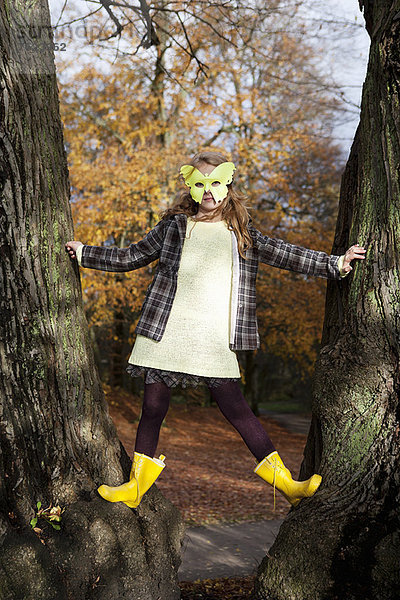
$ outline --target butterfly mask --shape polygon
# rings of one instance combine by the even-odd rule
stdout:
[[[231,183],[235,169],[235,165],[231,162],[224,162],[219,165],[207,176],[202,173],[196,168],[190,165],[185,165],[181,167],[180,172],[184,179],[185,184],[190,188],[190,193],[194,201],[201,204],[204,192],[211,191],[213,198],[217,204],[223,201],[228,194],[228,190],[227,185]]]

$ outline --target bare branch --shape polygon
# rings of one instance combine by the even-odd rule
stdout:
[[[99,40],[101,41],[105,41],[114,37],[120,36],[121,33],[123,29],[123,27],[119,20],[117,18],[112,11],[110,7],[112,3],[110,0],[99,0],[102,5],[108,14],[109,16],[116,26],[116,29],[114,33],[113,33],[108,37],[104,39]]]
[[[215,142],[222,133],[230,133],[237,130],[239,128],[235,125],[231,125],[229,126],[223,126],[212,136],[207,140],[203,143],[205,147],[210,146]]]
[[[206,71],[207,67],[197,56],[195,52],[194,54],[178,41],[175,36],[174,36],[162,26],[158,22],[157,25],[158,29],[163,32],[167,34],[176,44],[179,47],[190,57],[195,60],[198,66],[198,72],[202,72],[206,77],[207,75]]]
[[[140,45],[144,48],[148,48],[154,45],[159,45],[160,43],[154,28],[152,20],[150,14],[149,8],[145,0],[139,0],[143,19],[145,23],[146,27],[146,33]]]

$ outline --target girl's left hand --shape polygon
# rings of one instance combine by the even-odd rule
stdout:
[[[365,259],[366,248],[365,249],[357,244],[355,244],[346,251],[343,263],[343,270],[348,274],[352,269],[350,262],[355,259]]]

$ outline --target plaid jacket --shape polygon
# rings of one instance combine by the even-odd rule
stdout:
[[[158,341],[162,338],[173,302],[177,286],[177,277],[183,244],[186,232],[187,218],[183,213],[162,220],[140,241],[124,249],[92,246],[85,245],[82,249],[81,266],[105,271],[122,272],[134,270],[145,266],[154,261],[159,260],[153,280],[147,290],[138,323],[135,332]],[[251,350],[260,346],[256,315],[256,279],[259,261],[272,266],[304,274],[340,280],[340,273],[337,265],[339,257],[293,245],[278,239],[266,237],[249,224],[249,231],[253,240],[254,246],[246,251],[246,260],[241,257],[238,251],[236,236],[232,230],[233,266],[231,316],[230,349],[235,350]]]

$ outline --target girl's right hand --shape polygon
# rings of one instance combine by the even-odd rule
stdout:
[[[71,259],[76,259],[76,251],[79,246],[84,245],[82,242],[78,241],[70,241],[65,244],[66,250],[69,254]]]

